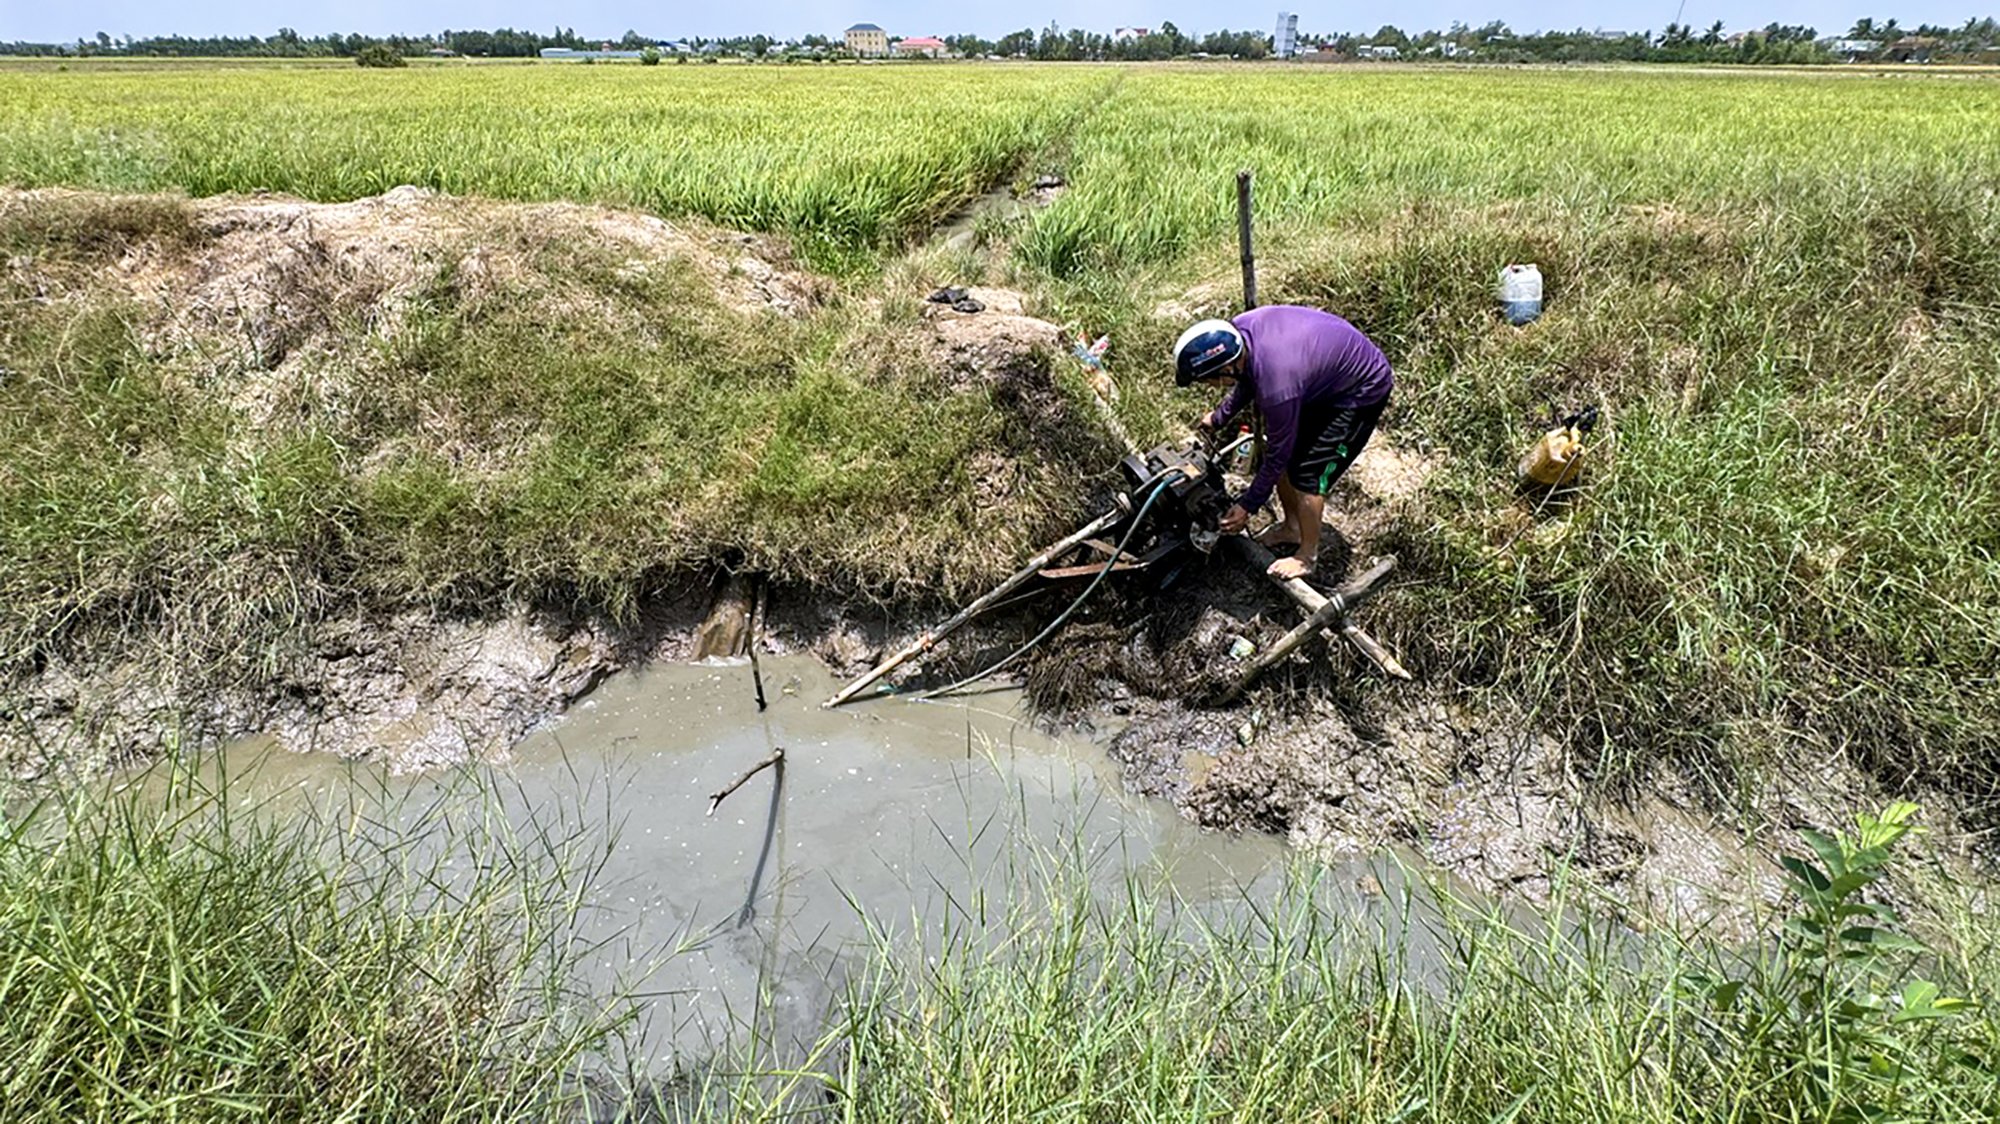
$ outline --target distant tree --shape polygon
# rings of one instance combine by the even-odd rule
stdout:
[[[1394,46],[1401,50],[1410,47],[1410,39],[1404,32],[1392,25],[1383,25],[1367,41],[1370,45],[1381,46]]]
[[[640,56],[640,63],[644,66],[656,66],[660,64],[662,56],[656,46],[646,46]]]
[[[1035,36],[1033,31],[1026,29],[1004,35],[997,43],[997,53],[1010,56],[1028,53],[1035,46]]]
[[[407,60],[398,52],[386,43],[378,42],[367,45],[355,54],[357,66],[373,68],[390,68],[407,66]]]

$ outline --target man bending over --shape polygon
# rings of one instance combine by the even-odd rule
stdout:
[[[1252,483],[1223,516],[1218,529],[1229,535],[1244,530],[1251,512],[1261,509],[1276,486],[1284,517],[1258,536],[1267,546],[1297,544],[1295,555],[1274,561],[1268,573],[1286,579],[1311,574],[1317,555],[1326,492],[1362,451],[1386,405],[1395,381],[1389,364],[1380,349],[1345,319],[1313,308],[1279,305],[1253,309],[1230,320],[1203,320],[1184,332],[1174,347],[1177,385],[1200,384],[1229,389],[1220,404],[1200,419],[1203,429],[1220,430],[1253,399],[1265,418],[1267,448]]]

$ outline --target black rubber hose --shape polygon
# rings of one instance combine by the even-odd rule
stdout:
[[[1041,632],[996,663],[973,675],[942,688],[924,693],[921,697],[928,699],[952,693],[992,675],[1037,646],[1062,625],[1097,588],[1109,574],[1142,524],[1146,514],[1166,485],[1184,472],[1178,468],[1170,469],[1160,477],[1137,512],[1129,529],[1118,544],[1111,557],[1084,590]]]

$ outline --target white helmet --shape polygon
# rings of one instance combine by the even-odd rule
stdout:
[[[1244,352],[1245,344],[1240,331],[1227,320],[1209,319],[1195,323],[1180,336],[1173,348],[1177,385],[1184,387],[1196,381],[1215,376]]]

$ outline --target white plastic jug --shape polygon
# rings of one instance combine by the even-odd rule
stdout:
[[[1538,318],[1542,310],[1542,278],[1537,266],[1533,264],[1509,264],[1499,272],[1499,296],[1504,314],[1511,325],[1523,325]]]

